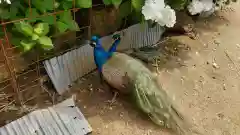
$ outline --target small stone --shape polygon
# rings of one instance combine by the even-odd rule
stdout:
[[[212,65],[215,69],[219,69],[220,68],[217,63],[214,62]]]
[[[240,44],[236,44],[237,47],[240,48]]]
[[[123,117],[124,113],[122,111],[120,114],[120,117]]]
[[[183,81],[187,78],[185,76],[181,76],[181,80]]]
[[[223,117],[224,119],[224,114],[220,113],[218,113],[217,116],[222,119]]]
[[[208,45],[204,43],[203,45],[204,47],[208,47]]]
[[[223,90],[226,90],[226,84],[223,84]]]
[[[177,58],[177,62],[181,62],[181,58]]]
[[[151,135],[152,133],[151,129],[150,131],[149,129],[147,132],[147,135]]]
[[[214,42],[214,44],[219,45],[220,45],[220,41],[219,41],[215,39]]]
[[[90,91],[93,91],[93,88],[89,88]]]

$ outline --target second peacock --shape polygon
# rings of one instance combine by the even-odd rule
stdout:
[[[119,44],[121,39],[119,35],[114,35],[114,43],[108,51],[105,51],[101,44],[100,39],[95,36],[92,37],[91,44],[94,49],[94,57],[96,65],[101,77],[105,81],[114,88],[117,89],[120,94],[129,94],[136,106],[144,113],[156,124],[163,127],[172,129],[180,135],[189,135],[194,133],[198,134],[198,132],[194,131],[192,126],[185,118],[176,108],[171,99],[163,89],[157,81],[156,77],[141,61],[130,56],[124,53],[115,52],[118,44]]]

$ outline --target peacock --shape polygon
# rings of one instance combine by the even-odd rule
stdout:
[[[100,39],[96,36],[92,36],[90,45],[94,48],[94,60],[101,79],[103,82],[105,81],[112,87],[117,90],[121,94],[128,94],[133,99],[133,103],[144,113],[156,124],[160,126],[174,130],[181,135],[191,135],[198,132],[194,131],[190,123],[178,110],[174,104],[172,99],[170,98],[157,81],[156,76],[139,60],[128,55],[124,53],[116,52],[117,47],[121,41],[120,35],[117,34],[113,36],[114,42],[107,52],[105,51],[101,44]],[[116,91],[115,93],[113,98],[116,98]]]

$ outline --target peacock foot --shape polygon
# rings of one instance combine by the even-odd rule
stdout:
[[[114,94],[112,99],[107,101],[107,102],[111,104],[110,105],[111,107],[113,103],[114,104],[116,101],[116,99],[119,93],[116,91],[114,91]]]

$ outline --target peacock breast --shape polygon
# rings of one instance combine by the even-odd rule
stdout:
[[[127,78],[126,75],[129,77],[129,76],[131,73],[131,72],[128,67],[129,67],[129,64],[128,59],[124,58],[120,53],[114,53],[112,57],[103,65],[102,72],[104,79],[113,87],[117,89],[121,92],[124,93],[128,93],[127,89],[126,88],[129,80],[125,79]]]

